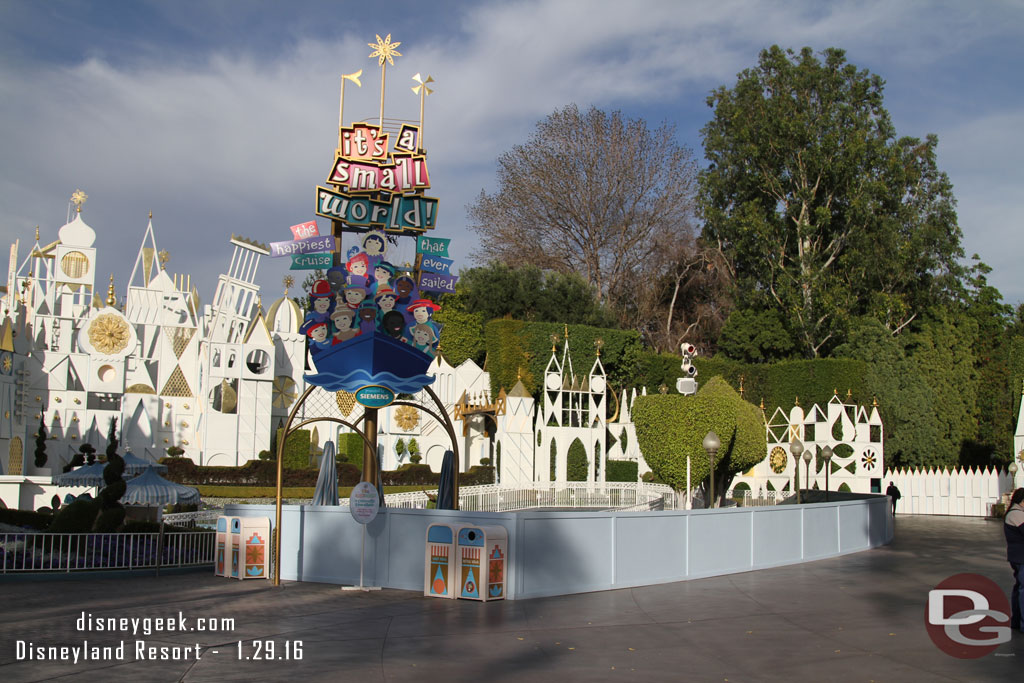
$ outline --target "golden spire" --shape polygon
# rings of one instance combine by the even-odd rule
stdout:
[[[153,215],[152,211],[151,210],[148,212],[148,216],[150,220],[152,219]]]
[[[743,398],[744,392],[744,375],[741,374],[739,380],[739,393],[741,398]]]
[[[108,295],[106,301],[107,306],[111,306],[112,307],[116,305],[116,297],[114,285],[114,277],[112,273],[110,276],[110,281],[108,289]]]
[[[604,342],[602,338],[599,337],[595,339],[594,343],[596,350],[596,354],[598,358],[600,358],[602,349],[604,344]]]
[[[420,85],[414,86],[411,88],[414,93],[420,96],[420,110],[419,125],[420,129],[417,148],[422,152],[423,149],[424,104],[426,95],[432,94],[433,90],[428,87],[428,84],[433,82],[432,76],[427,75],[426,80],[422,80],[420,72],[411,77]]]
[[[70,201],[76,205],[76,212],[80,214],[82,205],[89,198],[84,191],[77,189],[72,195]]]
[[[795,396],[794,402],[795,406],[800,406],[799,400],[798,396]]]
[[[517,369],[517,381],[521,381],[522,375],[522,369],[520,365]]]
[[[559,340],[559,338],[557,334],[552,334],[551,336],[552,348],[551,350],[553,355],[556,353],[556,347]]]
[[[339,121],[338,126],[339,130],[338,149],[338,153],[341,154],[342,144],[342,129],[344,125],[343,111],[344,101],[345,80],[350,80],[355,83],[357,87],[361,87],[361,83],[359,79],[362,74],[362,69],[350,74],[343,74],[341,78],[341,89],[339,107]]]
[[[567,324],[564,324],[564,336],[567,342],[569,336]]]
[[[294,278],[290,275],[285,275],[281,282],[284,286],[284,296],[287,297],[290,289],[294,284]]]
[[[368,56],[371,58],[377,57],[379,65],[382,71],[380,98],[379,124],[382,129],[383,127],[384,95],[385,91],[386,63],[394,66],[393,56],[403,56],[396,49],[402,42],[391,42],[391,34],[389,33],[386,38],[382,40],[378,33],[376,35],[377,43],[368,43],[368,45],[375,50]]]
[[[166,269],[166,266],[171,256],[167,250],[160,250],[157,255],[160,266],[162,269]]]
[[[763,397],[760,400],[760,404],[759,406],[761,411],[763,412],[765,411],[765,407]]]
[[[40,239],[40,230],[38,224],[35,228],[35,239],[37,243]]]
[[[834,388],[834,396],[838,397],[838,389],[836,388]]]
[[[877,399],[877,397],[873,395],[872,400],[872,404],[875,408],[876,407],[879,405]]]
[[[849,387],[846,394],[846,398],[848,402],[852,401],[852,391]]]

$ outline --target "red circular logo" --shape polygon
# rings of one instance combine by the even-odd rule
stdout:
[[[1009,627],[1010,609],[1008,598],[998,585],[986,577],[970,573],[961,573],[945,579],[929,591],[925,614],[925,621],[928,634],[937,647],[948,655],[964,659],[978,658],[990,654],[1001,644],[1009,641],[1012,635]]]

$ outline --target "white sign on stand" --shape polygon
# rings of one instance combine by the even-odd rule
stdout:
[[[363,591],[380,590],[380,586],[364,586],[364,569],[366,526],[376,518],[379,508],[379,495],[377,490],[370,482],[361,482],[352,489],[349,500],[349,507],[350,513],[355,521],[362,525],[362,537],[360,561],[360,581],[358,586],[344,586],[342,590],[359,590]]]

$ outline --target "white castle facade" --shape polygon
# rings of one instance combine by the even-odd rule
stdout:
[[[19,255],[19,242],[12,245],[0,320],[0,499],[9,507],[32,509],[47,505],[56,488],[49,482],[87,442],[100,454],[106,449],[109,424],[116,417],[121,449],[155,462],[174,446],[199,465],[240,466],[270,447],[273,431],[281,427],[306,385],[302,374],[308,370],[301,310],[286,294],[264,311],[255,279],[260,260],[270,252],[264,244],[234,236],[229,239],[230,261],[209,305],[201,306],[190,276],[168,274],[158,251],[152,217],[141,235],[140,246],[119,306],[112,274],[108,283],[98,278],[94,230],[83,219],[80,205],[73,220],[59,229],[58,239],[46,244],[37,237],[25,256]],[[430,367],[437,378],[432,387],[455,422],[463,471],[489,457],[502,483],[550,479],[554,459],[555,479],[565,481],[568,449],[578,438],[588,456],[588,481],[604,481],[608,458],[635,460],[645,472],[623,391],[619,413],[610,421],[604,417],[609,394],[599,357],[588,375],[576,377],[565,353],[560,363],[553,353],[545,377],[545,399],[540,411],[521,383],[491,400],[490,375],[470,360],[454,368],[441,358]],[[391,470],[409,459],[395,453],[396,442],[415,439],[425,462],[437,471],[451,440],[439,423],[407,405],[380,410],[378,446],[383,467]],[[340,396],[337,405],[347,421],[357,420],[363,407]],[[46,465],[35,466],[36,435],[41,421],[45,431]],[[319,447],[345,429],[322,423],[315,432]]]

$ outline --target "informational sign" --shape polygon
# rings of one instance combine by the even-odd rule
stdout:
[[[419,236],[417,240],[417,253],[443,257],[449,257],[448,246],[450,242],[450,238],[436,238],[423,236]]]
[[[377,385],[372,385],[361,388],[355,392],[355,398],[357,402],[364,406],[372,408],[381,408],[389,405],[396,399],[396,394],[390,389],[386,387]]]
[[[312,237],[320,236],[318,227],[315,221],[310,221],[295,225],[290,227],[291,232],[296,240],[306,239]]]
[[[450,274],[450,269],[454,262],[452,259],[447,259],[442,257],[424,254],[421,261],[421,269],[427,272],[437,274]]]
[[[365,525],[373,521],[378,514],[379,506],[379,496],[376,488],[369,482],[361,482],[352,489],[349,500],[349,510],[354,520],[359,523]]]
[[[328,269],[333,265],[331,253],[316,253],[314,254],[296,254],[292,256],[292,263],[289,270],[305,270]]]
[[[425,272],[421,274],[418,286],[420,291],[425,291],[445,293],[455,293],[455,285],[459,276],[430,273]]]
[[[271,257],[276,257],[289,256],[297,254],[303,254],[325,252],[333,252],[336,248],[335,238],[329,235],[325,236],[311,237],[305,239],[270,243],[271,253]]]

